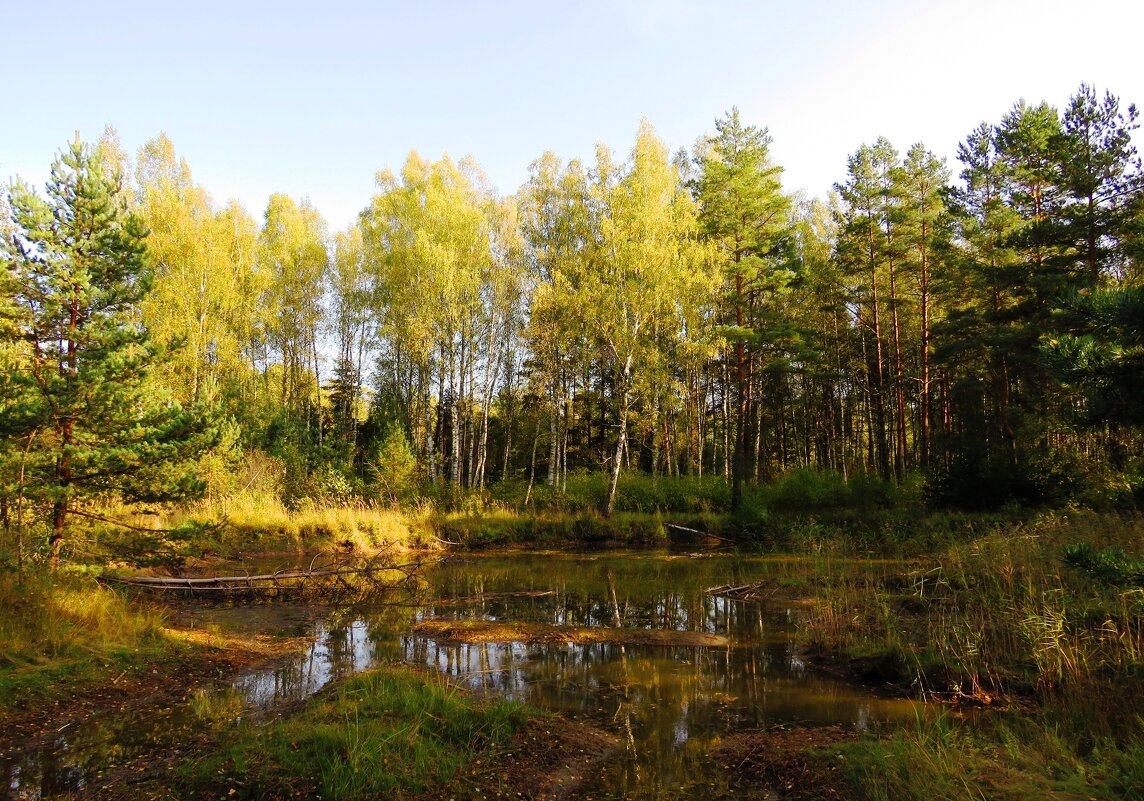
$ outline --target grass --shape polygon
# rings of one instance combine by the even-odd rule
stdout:
[[[435,542],[431,507],[424,505],[401,509],[377,502],[362,500],[332,506],[304,500],[297,508],[289,508],[272,494],[243,492],[227,497],[203,501],[156,515],[144,515],[131,522],[154,528],[173,528],[189,524],[204,524],[207,530],[195,535],[191,543],[193,550],[222,553],[261,551],[304,551],[334,547],[366,552],[388,549],[406,549],[432,547]]]
[[[169,537],[96,526],[94,558],[122,558],[137,565],[163,561],[162,557],[340,548],[366,552],[395,548],[433,548],[445,541],[472,548],[518,545],[562,546],[659,547],[690,538],[671,525],[707,532],[754,550],[809,553],[914,555],[978,537],[984,528],[1006,526],[1029,513],[969,514],[926,511],[917,478],[896,485],[862,473],[846,479],[835,473],[805,469],[789,472],[768,483],[746,487],[743,509],[730,513],[730,486],[721,476],[654,476],[628,471],[620,477],[615,514],[606,519],[600,512],[606,501],[609,477],[604,473],[574,472],[563,487],[536,486],[530,495],[520,481],[497,482],[484,490],[439,490],[401,507],[349,495],[304,499],[288,507],[267,487],[241,491],[177,508],[158,511],[103,510],[104,516],[145,528],[178,531]]]
[[[208,503],[204,502],[162,516],[134,521],[154,527],[174,527],[194,520],[212,527],[192,540],[193,547],[182,546],[183,552],[229,554],[256,551],[307,551],[333,547],[367,553],[379,550],[437,548],[449,543],[474,549],[525,544],[554,547],[581,546],[665,546],[680,533],[669,531],[668,522],[718,534],[726,525],[726,516],[715,513],[671,514],[620,511],[608,519],[593,511],[573,513],[566,511],[535,512],[504,507],[491,502],[473,503],[453,511],[437,510],[425,503],[406,510],[364,502],[354,505],[328,507],[305,502],[299,509],[289,509],[273,498],[240,496]]]
[[[1144,670],[1144,591],[1110,585],[1065,564],[1062,556],[1068,544],[1080,541],[1139,548],[1144,539],[1144,520],[1080,514],[1072,516],[1046,516],[1028,525],[994,531],[971,542],[950,547],[934,561],[909,573],[883,577],[832,572],[826,561],[818,583],[817,602],[802,634],[810,647],[865,656],[880,655],[894,660],[903,679],[912,680],[920,690],[985,700],[997,695],[1051,693],[1095,677],[1129,675]]]
[[[1044,514],[1023,524],[994,529],[971,541],[951,545],[915,569],[878,576],[835,570],[829,557],[818,560],[819,575],[807,586],[813,602],[800,635],[812,652],[832,655],[852,672],[880,681],[895,680],[932,700],[1006,707],[1008,711],[976,716],[970,725],[956,724],[945,716],[923,716],[916,728],[840,747],[856,799],[948,799],[975,798],[1144,799],[1144,590],[1134,584],[1075,563],[1076,543],[1087,543],[1084,553],[1114,554],[1116,567],[1137,564],[1144,539],[1144,519],[1074,512],[1068,515]],[[837,762],[837,752],[819,756]]]
[[[446,786],[461,798],[472,767],[506,749],[513,737],[534,713],[518,704],[475,698],[436,676],[405,668],[391,667],[358,674],[311,699],[299,713],[261,725],[250,725],[228,733],[213,754],[186,766],[183,773],[186,792],[235,798],[293,797],[297,793],[328,799],[402,798]]]
[[[0,574],[0,650],[0,709],[59,692],[66,687],[110,677],[113,670],[146,661],[177,645],[163,635],[164,613],[159,607],[130,605],[121,594],[97,584],[93,578],[85,574],[66,573],[53,577],[33,572],[20,579],[13,573]]]
[[[720,476],[651,476],[641,472],[627,471],[621,474],[617,490],[615,507],[618,511],[651,514],[657,512],[696,514],[726,511],[730,505],[730,484]],[[529,511],[543,515],[579,515],[598,512],[606,506],[610,477],[606,472],[573,471],[559,487],[549,487],[539,480],[528,495],[526,481],[514,480],[495,483],[485,492],[470,494],[469,503],[474,497],[477,501],[520,511]]]
[[[697,530],[718,533],[725,524],[724,518],[714,514],[668,515],[657,513],[617,512],[610,519],[593,512],[532,514],[507,509],[486,509],[479,512],[451,512],[439,514],[433,519],[441,540],[474,549],[525,544],[552,547],[584,546],[591,547],[665,547],[672,541],[694,537],[686,531],[672,530],[669,525],[675,524]]]
[[[1144,799],[1144,725],[1121,741],[1111,737],[1092,738],[1067,728],[1049,714],[1020,717],[1011,714],[977,721],[975,726],[960,725],[945,715],[920,716],[917,725],[883,739],[865,738],[832,747],[819,758],[845,764],[845,773],[852,790],[850,796],[858,801],[958,801],[969,798],[1021,801],[1032,798],[1121,801]]]

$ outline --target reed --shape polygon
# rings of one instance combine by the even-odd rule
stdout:
[[[882,577],[825,570],[815,583],[817,598],[801,635],[812,648],[869,655],[875,652],[896,660],[903,680],[914,682],[923,691],[989,700],[999,695],[1054,692],[1096,677],[1129,674],[1144,668],[1144,596],[1138,588],[1107,585],[1065,564],[1061,556],[1069,542],[1085,541],[1139,548],[1144,539],[1144,521],[1125,517],[1117,527],[1092,514],[1067,517],[1047,517],[1027,527],[992,532],[971,542],[949,548],[935,560],[925,560],[909,571]]]

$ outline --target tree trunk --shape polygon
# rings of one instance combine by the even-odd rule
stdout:
[[[615,456],[612,467],[608,497],[605,512],[605,517],[611,517],[614,511],[616,496],[624,451],[627,445],[627,429],[629,406],[629,391],[628,387],[631,369],[632,357],[629,356],[624,367],[620,383],[620,405],[619,428]]]
[[[871,378],[871,398],[873,407],[874,427],[873,435],[876,448],[879,474],[887,481],[891,476],[891,470],[885,418],[884,381],[885,371],[880,326],[880,320],[875,271],[871,269],[872,287],[872,317],[873,327],[871,333],[873,337],[873,363],[867,368]]]
[[[551,487],[555,486],[557,482],[559,437],[558,432],[559,427],[558,418],[560,411],[559,391],[557,382],[554,378],[551,391],[552,410],[549,421],[549,453],[546,484]]]
[[[931,416],[930,338],[930,298],[928,248],[923,244],[920,254],[920,273],[919,277],[921,324],[921,373],[919,413],[920,418],[919,441],[919,464],[923,471],[929,469],[931,429],[930,420]],[[928,230],[923,223],[922,238],[924,242],[928,236]]]
[[[907,445],[907,429],[905,399],[905,383],[900,334],[900,322],[896,289],[896,272],[893,260],[891,258],[888,263],[890,283],[890,301],[892,316],[892,331],[894,343],[895,398],[896,404],[894,473],[899,482],[904,476]]]
[[[525,507],[529,505],[533,488],[535,483],[536,469],[536,460],[537,448],[540,435],[540,422],[538,418],[536,425],[531,451],[530,470],[530,476],[525,501]]]

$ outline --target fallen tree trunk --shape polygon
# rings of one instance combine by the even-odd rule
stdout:
[[[398,564],[369,564],[351,567],[341,563],[305,569],[284,569],[272,573],[203,577],[127,576],[110,574],[99,577],[101,583],[149,591],[232,596],[273,596],[283,594],[367,594],[373,591],[406,583],[417,577],[419,569],[440,560],[425,562],[413,562]],[[396,572],[400,577],[383,575]]]
[[[733,544],[737,544],[734,540],[719,536],[712,533],[671,523],[666,523],[663,525],[667,528],[699,536],[701,537],[714,539],[718,541]]]
[[[739,601],[760,601],[769,599],[777,593],[778,589],[771,581],[762,581],[743,585],[722,585],[708,588],[704,591],[708,595]]]

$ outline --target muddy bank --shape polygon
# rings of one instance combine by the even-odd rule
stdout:
[[[119,669],[111,668],[107,679],[69,689],[54,697],[0,711],[0,758],[35,748],[40,743],[70,729],[81,727],[87,719],[97,716],[121,714],[129,710],[167,707],[185,698],[197,688],[248,671],[267,668],[303,650],[311,642],[310,638],[258,635],[232,636],[191,628],[167,627],[162,634],[172,642],[171,650],[152,663],[128,664]]]
[[[846,764],[840,751],[832,746],[855,741],[858,735],[851,729],[836,725],[820,727],[777,727],[763,731],[744,733],[727,738],[714,750],[712,756],[721,768],[731,774],[732,781],[743,786],[761,786],[778,792],[782,798],[797,801],[851,798],[853,790],[845,775]]]
[[[669,646],[692,647],[729,647],[732,641],[722,635],[692,631],[570,626],[474,620],[429,620],[420,622],[413,627],[414,632],[443,641],[467,643],[491,643],[518,642],[530,644],[562,643]]]
[[[594,769],[622,751],[622,745],[616,737],[590,726],[557,715],[529,721],[514,738],[508,751],[477,762],[468,779],[472,786],[471,796],[475,798],[491,798],[532,799],[536,801],[561,801],[580,797],[580,790],[588,788],[595,777]],[[439,787],[415,801],[443,801],[457,797],[457,787]]]

